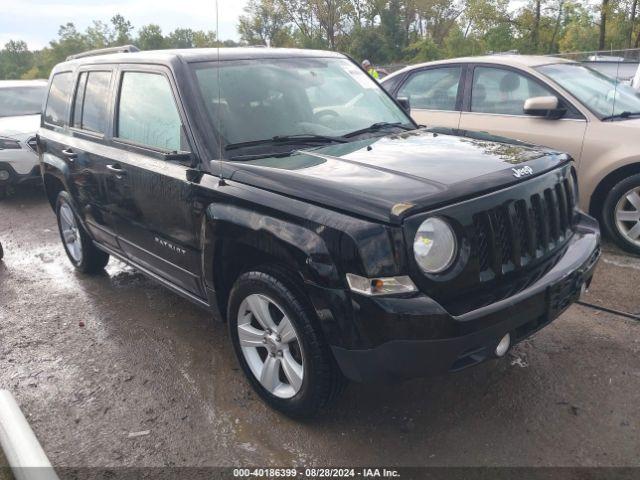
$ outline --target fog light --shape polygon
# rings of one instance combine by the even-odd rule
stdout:
[[[496,356],[501,357],[505,355],[508,350],[510,346],[510,335],[511,334],[507,333],[502,338],[496,348],[495,351]]]
[[[10,178],[10,174],[9,171],[4,170],[0,170],[0,181],[5,181],[9,179]]]

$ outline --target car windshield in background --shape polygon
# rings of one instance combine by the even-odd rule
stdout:
[[[40,113],[44,97],[46,93],[46,87],[20,87],[0,88],[0,117],[19,116],[36,114]]]
[[[634,89],[617,81],[592,69],[578,64],[554,64],[538,67],[539,71],[560,85],[601,118],[614,117],[622,119],[640,116],[640,98]]]
[[[271,145],[259,141],[281,137],[300,136],[299,143],[313,142],[312,136],[333,137],[337,138],[376,125],[413,126],[409,118],[382,90],[375,81],[347,59],[309,58],[267,59],[245,61],[227,61],[219,63],[196,64],[193,68],[211,122],[221,133],[226,146],[256,142],[260,143],[260,148],[272,149]],[[371,131],[380,131],[384,129],[374,127]]]

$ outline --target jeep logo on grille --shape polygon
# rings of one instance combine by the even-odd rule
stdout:
[[[512,168],[513,174],[516,178],[520,178],[524,176],[531,175],[533,174],[533,169],[528,166],[524,166],[526,167],[518,168]]]

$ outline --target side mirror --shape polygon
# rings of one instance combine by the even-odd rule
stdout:
[[[408,113],[410,113],[411,108],[410,106],[410,102],[409,98],[405,97],[400,97],[396,99],[399,105]]]
[[[547,118],[548,119],[559,119],[566,113],[566,109],[562,108],[559,108],[559,101],[557,97],[553,96],[544,96],[540,97],[533,97],[526,100],[524,104],[524,113],[528,115]]]

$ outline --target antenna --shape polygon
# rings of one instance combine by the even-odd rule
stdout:
[[[220,47],[219,24],[219,0],[215,0],[216,22],[217,64],[216,72],[217,72],[218,96],[216,118],[218,136],[217,140],[218,146],[218,160],[221,161],[223,157],[222,145],[221,112],[221,89],[220,56]],[[221,186],[225,184],[222,165],[220,167],[220,178],[219,185]]]
[[[612,108],[611,115],[615,115],[615,110],[618,93],[618,90],[620,82],[619,75],[620,66],[620,62],[618,59],[617,64],[616,75],[615,80],[615,84],[613,100],[613,104]]]

